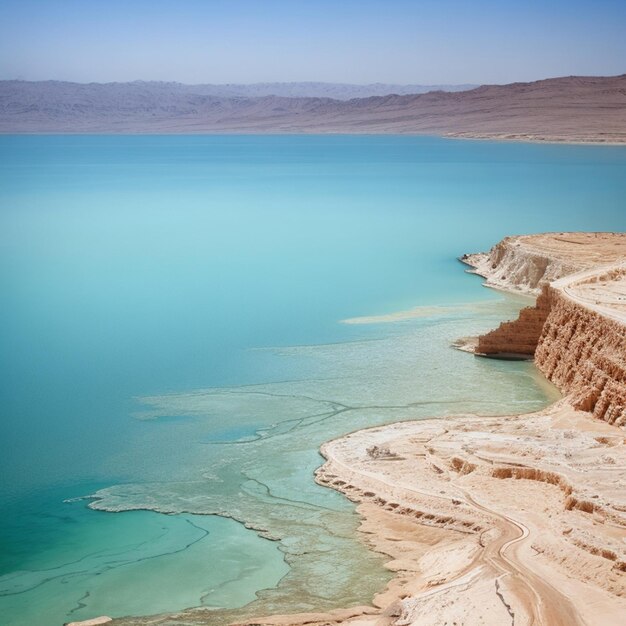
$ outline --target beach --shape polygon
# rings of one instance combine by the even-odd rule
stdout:
[[[546,409],[533,414],[489,417],[470,415],[400,423],[358,431],[327,443],[320,449],[327,462],[315,473],[317,482],[339,491],[358,504],[361,538],[372,549],[387,555],[395,578],[373,601],[373,605],[328,613],[257,618],[244,624],[351,624],[355,625],[524,624],[566,625],[621,624],[626,610],[626,516],[626,433],[626,327],[624,278],[626,274],[626,235],[611,233],[562,233],[506,239],[488,254],[463,258],[498,288],[543,293],[550,303],[533,351],[538,369],[561,390],[565,397]],[[499,350],[507,351],[507,339],[515,342],[517,333],[506,327],[499,337]]]

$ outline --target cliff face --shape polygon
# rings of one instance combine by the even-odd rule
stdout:
[[[566,276],[603,264],[618,262],[626,258],[626,233],[571,233],[564,232],[535,235],[507,237],[497,244],[488,253],[466,254],[460,260],[472,267],[472,272],[486,278],[486,286],[532,295],[539,295],[543,286]]]
[[[522,310],[517,320],[502,323],[498,328],[478,338],[475,352],[480,355],[502,357],[533,355],[538,369],[566,395],[574,408],[590,412],[594,417],[619,426],[626,426],[626,261],[626,235],[616,233],[559,233],[555,234],[506,238],[485,255],[471,255],[463,259],[488,279],[487,284],[515,291],[541,291],[535,305]]]
[[[503,356],[511,354],[534,355],[535,363],[540,371],[564,393],[570,395],[570,402],[574,408],[591,412],[593,416],[619,426],[626,426],[626,324],[594,310],[570,297],[559,287],[545,286],[534,307],[528,307],[522,310],[518,319],[510,322],[505,322],[497,329],[478,338],[476,354]]]
[[[507,237],[500,242],[487,253],[481,253],[465,255],[460,260],[474,268],[472,272],[486,278],[486,286],[527,294],[536,295],[540,293],[542,285],[579,271],[585,267],[583,264],[557,258],[541,252],[537,252],[524,245],[518,237]]]
[[[504,322],[496,329],[479,337],[475,350],[476,354],[498,356],[515,355],[532,357],[535,353],[542,332],[550,311],[550,292],[546,285],[538,298],[535,306],[523,308],[517,320]]]
[[[578,409],[591,412],[595,417],[619,426],[626,426],[626,325],[590,309],[566,296],[557,288],[549,287],[550,309],[535,351],[535,362],[540,371],[563,392],[569,394],[572,405]]]

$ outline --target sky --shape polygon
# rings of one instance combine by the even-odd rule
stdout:
[[[626,0],[205,0],[0,0],[0,79],[46,80],[50,79],[89,82],[145,80],[177,81],[187,83],[237,83],[315,81],[361,83],[477,84],[522,81],[565,75],[614,75],[626,72]]]

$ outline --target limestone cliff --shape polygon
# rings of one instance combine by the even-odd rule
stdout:
[[[570,395],[570,401],[575,408],[591,412],[596,417],[619,426],[626,426],[626,325],[593,310],[570,298],[557,288],[550,287],[550,310],[535,352],[535,362],[540,371],[563,392]]]
[[[478,260],[474,254],[464,259],[489,278],[488,283],[518,291],[521,287],[530,292],[541,286],[541,292],[534,307],[523,308],[517,320],[502,323],[498,328],[478,338],[475,352],[480,355],[506,358],[515,355],[533,355],[540,371],[565,394],[569,395],[571,404],[578,409],[591,412],[595,417],[619,426],[626,426],[626,262],[626,235],[611,233],[569,233],[507,238]],[[541,248],[546,248],[545,257],[541,259]],[[599,261],[610,262],[605,266],[598,266]],[[549,284],[545,281],[563,276]],[[575,267],[579,268],[578,273],[570,274]],[[592,268],[580,271],[581,267]]]
[[[510,357],[517,356],[531,358],[534,354],[550,310],[550,292],[546,285],[538,298],[535,306],[527,307],[521,310],[518,319],[501,323],[498,328],[478,338],[475,350],[477,354],[488,356]]]
[[[540,293],[542,283],[548,283],[563,276],[581,270],[582,266],[562,262],[534,252],[521,245],[517,237],[507,237],[495,246],[487,253],[480,253],[465,255],[460,260],[474,268],[470,271],[486,278],[485,286],[534,295]]]
[[[544,285],[574,273],[606,263],[618,262],[626,258],[626,233],[568,233],[564,232],[535,235],[515,236],[507,237],[497,244],[487,253],[465,254],[460,260],[473,268],[471,271],[487,279],[485,284],[491,287],[533,295],[538,295]]]

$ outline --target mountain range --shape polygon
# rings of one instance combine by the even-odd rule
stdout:
[[[453,86],[423,93],[404,93],[428,88],[417,85],[339,85],[324,83],[268,83],[253,85],[186,85],[179,83],[146,82],[87,84],[52,81],[0,81],[0,133],[387,133],[442,134],[452,136],[558,141],[626,142],[626,74],[612,77],[565,77],[505,85]],[[388,90],[394,93],[353,97]]]

